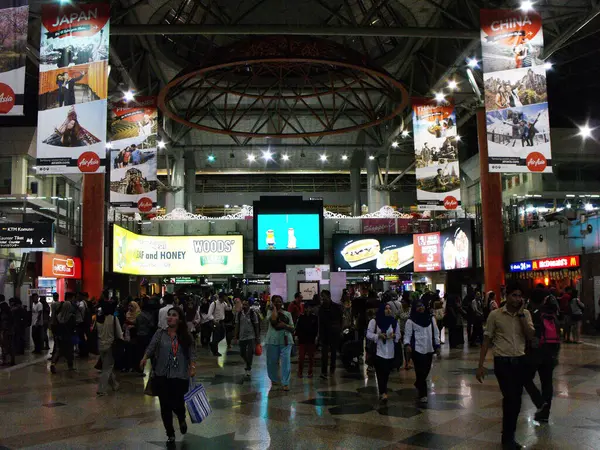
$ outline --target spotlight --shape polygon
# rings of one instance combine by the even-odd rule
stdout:
[[[289,161],[290,158],[288,154],[283,154],[281,157],[282,160],[285,161]]]
[[[134,100],[135,97],[133,91],[129,90],[124,93],[124,97],[123,97],[125,102],[128,102]]]
[[[107,142],[105,146],[107,150],[108,149],[112,149],[113,147],[111,142]]]
[[[533,2],[531,1],[522,1],[521,4],[520,9],[525,12],[527,12],[533,10]]]
[[[395,142],[392,142],[391,146],[394,148],[396,148],[400,145],[399,144],[397,141],[393,141]]]
[[[451,90],[456,90],[458,86],[458,85],[457,81],[453,80],[450,80],[448,83],[448,89]]]
[[[440,92],[435,93],[435,99],[439,104],[439,102],[443,102],[445,101],[445,97],[444,93],[440,91]]]
[[[208,155],[207,159],[210,163],[214,162],[216,158],[215,157],[212,153],[211,155]]]
[[[163,140],[157,142],[157,146],[159,149],[163,149],[166,148],[166,144]]]
[[[322,154],[321,156],[320,154],[320,159],[322,162],[326,162],[328,157],[326,154]]]
[[[248,154],[247,156],[247,160],[250,162],[254,162],[256,158],[255,155],[251,154]]]
[[[579,132],[578,134],[584,138],[582,139],[586,139],[592,136],[592,128],[590,128],[588,124],[580,126],[579,127]]]
[[[460,142],[462,138],[460,137],[462,136],[459,135],[455,136],[455,140],[456,142]]]
[[[551,62],[547,61],[543,63],[545,64],[543,65],[545,70],[551,70],[553,68],[553,64]]]
[[[341,156],[341,159],[344,161],[348,160],[348,156],[344,154],[344,155]]]
[[[371,161],[375,159],[375,156],[373,155],[369,155],[369,160],[371,160]]]
[[[475,58],[468,58],[467,60],[467,64],[470,68],[474,69],[479,67],[479,63],[477,59]]]
[[[401,134],[402,137],[405,138],[409,137],[410,134],[408,130],[403,130]]]
[[[268,149],[267,151],[263,151],[262,157],[266,160],[264,161],[268,161],[272,159],[272,154]]]

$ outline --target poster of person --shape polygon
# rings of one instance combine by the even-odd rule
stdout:
[[[29,9],[27,0],[5,0],[0,3],[0,115],[15,116],[24,114],[24,100],[26,53]]]
[[[552,167],[546,77],[544,62],[541,58],[543,51],[543,33],[541,16],[534,11],[510,10],[481,10],[481,36],[484,77],[488,151],[488,164],[491,172],[552,172]]]
[[[158,135],[156,97],[139,97],[134,101],[125,103],[121,102],[112,105],[110,113],[111,154],[110,169],[110,202],[112,206],[124,212],[150,212],[157,204],[157,139]]]
[[[42,4],[41,23],[39,103],[36,171],[41,174],[72,173],[105,173],[108,63],[110,9],[108,3],[86,4],[78,2]]]
[[[413,123],[416,164],[417,196],[417,202],[420,210],[453,210],[459,208],[461,203],[460,190],[460,172],[458,158],[458,145],[455,108],[452,101],[438,103],[433,99],[413,98]]]

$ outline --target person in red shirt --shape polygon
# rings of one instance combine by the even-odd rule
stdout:
[[[294,297],[294,301],[289,304],[288,308],[288,312],[290,312],[292,316],[294,323],[296,323],[298,319],[304,312],[304,306],[302,302],[303,298],[302,294],[299,292],[297,292]]]
[[[562,325],[563,332],[563,336],[564,342],[569,343],[571,342],[571,330],[572,322],[570,304],[572,298],[571,294],[572,288],[567,286],[564,291],[564,292],[559,301],[560,305],[560,310],[562,318],[563,326]]]

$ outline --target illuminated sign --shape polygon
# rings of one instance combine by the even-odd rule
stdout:
[[[55,278],[64,278],[81,279],[82,269],[81,261],[79,257],[68,256],[57,254],[47,253],[43,253],[42,258],[42,277]]]
[[[510,266],[510,271],[513,272],[518,272],[531,271],[532,269],[532,261],[523,261],[521,262],[511,263]]]
[[[558,269],[573,268],[579,267],[580,263],[580,257],[577,255],[573,255],[569,256],[553,257],[527,261],[516,262],[510,264],[510,272],[516,272],[537,271]]]

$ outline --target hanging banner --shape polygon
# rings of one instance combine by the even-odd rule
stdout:
[[[493,172],[552,172],[550,131],[544,62],[540,58],[543,52],[543,36],[541,15],[533,11],[509,10],[481,10],[481,35],[484,78],[489,170]]]
[[[413,123],[416,164],[417,199],[419,210],[455,210],[461,206],[460,182],[457,142],[456,118],[453,100],[438,102],[432,99],[420,98],[413,98]]]
[[[37,172],[42,174],[93,173],[105,173],[108,68],[110,11],[108,4],[84,4],[75,3],[66,5],[52,4],[42,4],[42,26],[40,50],[40,70],[39,105],[37,139]]]
[[[135,101],[114,104],[111,109],[110,126],[111,145],[110,158],[110,202],[113,207],[125,212],[136,212],[145,213],[149,212],[157,206],[157,140],[158,134],[156,97],[138,97]]]
[[[9,116],[23,115],[26,55],[28,20],[29,9],[27,0],[4,0],[0,4],[0,115]]]

